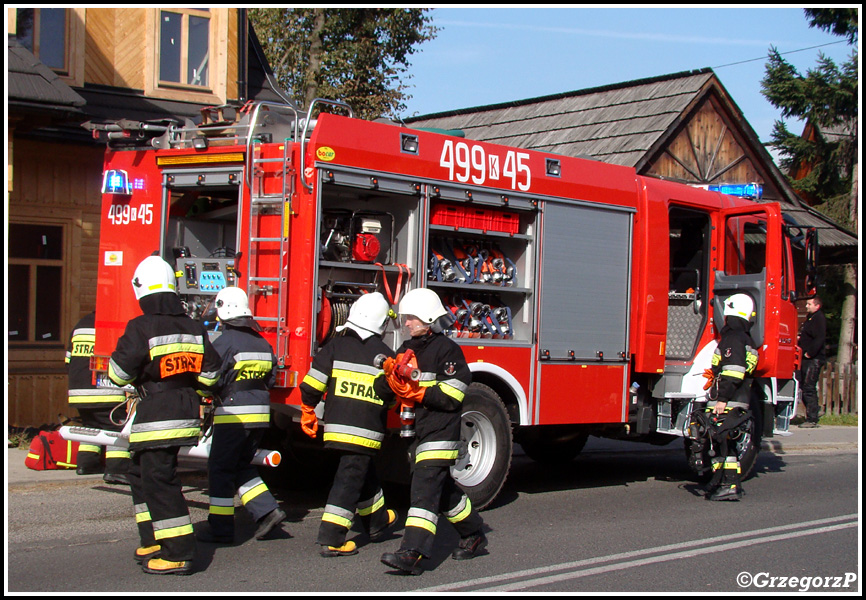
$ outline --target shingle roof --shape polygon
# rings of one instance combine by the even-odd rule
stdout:
[[[640,172],[655,151],[666,141],[688,110],[711,88],[717,88],[750,145],[751,149],[785,197],[780,200],[783,210],[800,224],[818,228],[821,246],[849,254],[858,248],[856,236],[800,201],[712,70],[703,69],[505,103],[412,117],[405,121],[408,126],[463,130],[465,138],[578,157],[587,157],[614,164],[634,167]]]
[[[56,73],[42,63],[12,36],[8,36],[7,55],[7,96],[9,103],[34,109],[78,112],[79,108],[85,105],[85,100],[58,77]]]

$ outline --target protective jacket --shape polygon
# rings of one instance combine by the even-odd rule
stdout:
[[[68,375],[68,401],[70,406],[81,409],[97,409],[102,408],[110,410],[126,399],[125,393],[120,389],[112,387],[97,387],[93,381],[90,366],[90,359],[92,355],[95,341],[95,313],[90,313],[84,317],[75,325],[68,345],[65,359]]]
[[[730,408],[749,408],[749,384],[758,361],[758,354],[755,344],[750,335],[751,323],[739,317],[733,316],[728,316],[712,360],[712,369],[715,374],[718,387],[718,401],[728,402]]]
[[[139,302],[144,314],[130,321],[111,356],[109,364],[109,378],[118,385],[134,384],[138,387],[141,395],[129,440],[131,450],[192,445],[197,444],[200,431],[200,399],[197,391],[211,390],[219,378],[220,358],[210,341],[204,326],[186,316],[178,297],[172,293],[158,293],[142,297]]]
[[[463,399],[471,381],[471,374],[461,349],[456,343],[441,333],[429,333],[408,340],[397,350],[398,355],[410,348],[414,351],[422,374],[420,384],[425,389],[423,402],[415,407],[415,427],[418,444],[416,464],[427,460],[448,465],[453,464],[457,457]],[[382,387],[378,383],[377,390]]]
[[[315,408],[327,391],[324,413],[324,431],[323,440],[326,448],[330,448],[371,455],[380,449],[385,436],[387,411],[395,402],[395,396],[387,384],[374,388],[374,381],[385,379],[383,369],[373,366],[375,357],[381,353],[392,358],[395,353],[377,336],[371,336],[364,340],[352,329],[348,328],[323,347],[315,357],[310,370],[300,385],[302,402],[308,406]]]
[[[214,424],[241,424],[245,428],[268,428],[270,419],[270,399],[269,390],[275,383],[276,359],[270,344],[257,332],[247,327],[238,327],[226,322],[224,333],[214,340],[213,345],[222,358],[221,373],[217,386],[218,398],[214,413]]]
[[[798,342],[798,346],[803,350],[804,354],[808,354],[810,359],[817,359],[822,363],[826,362],[825,342],[826,336],[826,318],[822,310],[817,310],[809,315],[801,327]]]

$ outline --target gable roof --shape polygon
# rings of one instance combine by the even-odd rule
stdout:
[[[718,98],[752,155],[782,197],[773,199],[782,205],[783,211],[802,225],[818,228],[821,247],[830,251],[826,258],[846,262],[853,256],[856,262],[858,246],[856,235],[801,202],[711,68],[696,70],[546,96],[414,117],[404,120],[411,127],[428,127],[463,130],[466,138],[553,153],[588,158],[635,168],[639,174],[646,175],[658,153],[673,140],[691,110],[710,94]]]

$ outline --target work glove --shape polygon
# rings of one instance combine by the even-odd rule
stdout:
[[[301,427],[304,433],[315,440],[318,428],[318,419],[315,413],[315,409],[302,403]]]
[[[709,390],[713,386],[715,379],[715,374],[712,369],[707,368],[703,373],[703,375],[707,380],[703,388],[705,390]]]

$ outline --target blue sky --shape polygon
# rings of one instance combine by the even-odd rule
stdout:
[[[850,55],[851,47],[845,42],[807,50],[803,49],[845,40],[818,29],[809,27],[801,7],[666,7],[658,8],[582,7],[566,8],[560,7],[516,8],[458,8],[450,6],[432,9],[433,24],[441,28],[435,40],[422,44],[420,51],[411,56],[409,99],[403,117],[504,102],[595,87],[711,66],[763,143],[769,141],[773,123],[781,114],[759,93],[769,47],[775,46],[801,73],[814,66],[820,50],[840,64]],[[800,124],[789,123],[793,131],[800,131]]]

